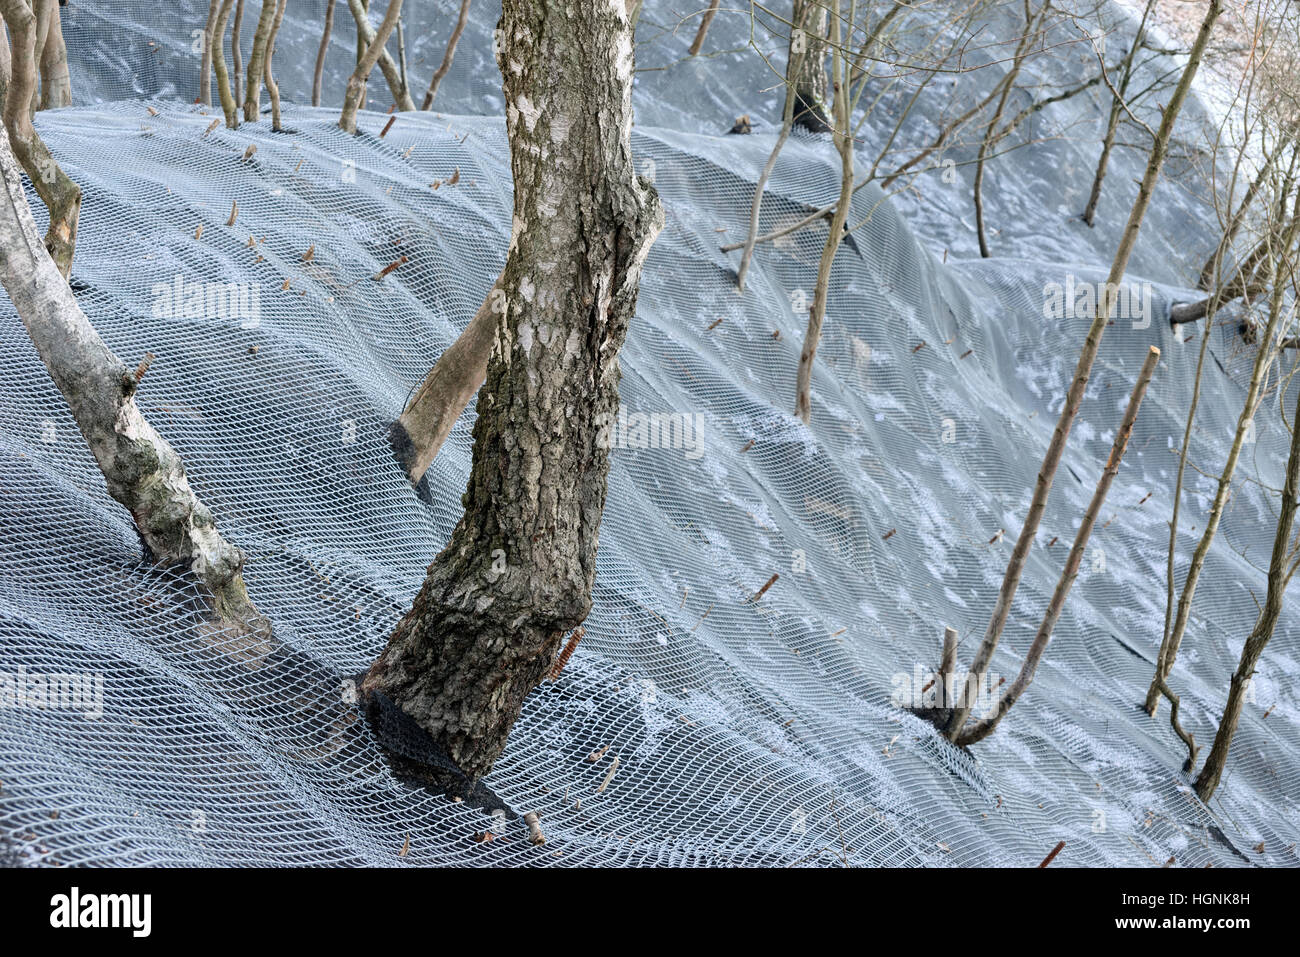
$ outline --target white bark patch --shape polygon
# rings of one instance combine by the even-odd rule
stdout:
[[[541,108],[534,106],[526,95],[522,94],[517,98],[515,105],[520,115],[523,117],[526,129],[529,133],[533,132],[537,120],[541,114]]]
[[[521,349],[525,355],[529,355],[533,342],[533,338],[534,332],[531,323],[521,323],[518,328],[517,333],[518,341]]]
[[[521,279],[519,286],[519,294],[527,303],[533,303],[535,295],[536,288],[530,278],[526,276]]]

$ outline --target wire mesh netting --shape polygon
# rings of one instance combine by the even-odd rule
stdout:
[[[93,677],[94,707],[0,707],[0,859],[66,864],[1029,864],[1065,839],[1064,865],[1296,863],[1299,708],[1295,603],[1283,611],[1212,809],[1193,796],[1173,731],[1139,711],[1161,634],[1171,487],[1200,338],[1176,337],[1161,317],[1199,267],[1214,229],[1190,151],[1174,160],[1144,229],[1132,277],[1154,282],[1150,323],[1120,319],[1110,328],[992,672],[1014,676],[1052,590],[1149,344],[1165,353],[1076,586],[1034,684],[993,737],[963,753],[898,706],[898,695],[936,665],[943,625],[958,627],[968,662],[989,613],[1087,323],[1044,317],[1045,288],[1101,281],[1144,156],[1121,152],[1096,231],[1068,219],[1085,198],[1104,102],[1084,95],[1035,116],[1034,145],[1000,158],[986,185],[998,259],[970,259],[969,170],[925,176],[912,193],[889,200],[873,185],[855,196],[852,239],[835,262],[809,427],[791,416],[798,354],[825,226],[760,248],[744,296],[720,244],[743,238],[753,189],[775,135],[720,136],[738,112],[777,115],[771,75],[746,44],[748,19],[719,16],[709,37],[721,54],[639,75],[633,145],[669,216],[645,269],[637,317],[622,357],[625,426],[617,432],[592,613],[580,648],[560,677],[533,692],[488,783],[518,811],[539,810],[550,843],[533,848],[522,827],[396,781],[351,701],[352,680],[377,654],[457,520],[470,461],[472,409],[461,419],[417,494],[394,463],[385,430],[438,355],[468,322],[503,263],[511,220],[511,178],[490,36],[496,11],[478,4],[433,114],[364,115],[356,138],[337,129],[337,107],[305,107],[324,2],[291,3],[274,60],[286,104],[283,134],[265,120],[229,131],[192,100],[205,4],[72,4],[64,17],[78,107],[38,114],[38,130],[85,195],[72,288],[98,330],[127,364],[156,354],[137,397],[144,414],[177,449],[224,534],[246,551],[249,593],[275,624],[275,649],[249,647],[204,626],[190,580],[150,566],[6,299],[0,324],[0,672]],[[1262,590],[1288,439],[1275,398],[1267,401],[1204,576],[1173,683],[1183,695],[1183,721],[1208,741]],[[1208,474],[1223,462],[1241,406],[1250,354],[1232,325],[1215,328],[1193,459]],[[840,174],[828,142],[798,135],[777,162],[762,212],[766,230],[833,199]],[[453,4],[408,4],[406,30],[413,73],[431,73],[454,18]],[[691,38],[669,34],[670,5],[645,5],[641,65],[672,64]],[[1185,569],[1213,492],[1213,479],[1192,470],[1177,568]],[[326,103],[339,100],[355,46],[343,4],[325,74]],[[888,101],[862,132],[865,144],[883,142],[891,126]],[[1066,84],[1087,64],[1076,56],[1040,82]],[[919,116],[941,117],[946,93],[933,90]],[[644,425],[678,437],[650,442]]]

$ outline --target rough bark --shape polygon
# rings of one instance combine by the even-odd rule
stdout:
[[[38,23],[36,13],[22,0],[0,0],[0,9],[12,41],[11,68],[8,83],[4,90],[3,119],[11,149],[49,212],[49,224],[44,243],[59,272],[65,277],[69,274],[74,254],[82,191],[64,172],[51,155],[32,125],[31,108],[36,88]]]
[[[321,102],[322,79],[325,59],[330,41],[336,4],[336,0],[329,0],[325,13],[323,30],[314,69],[312,93],[312,107],[319,107]]]
[[[1114,296],[1108,294],[1100,297],[1095,316],[1084,342],[1066,400],[1039,472],[1028,512],[1013,549],[990,621],[971,668],[966,690],[945,732],[955,741],[969,714],[974,692],[981,687],[1012,606],[1013,600],[1045,509],[1055,474],[1063,455],[1068,436],[1082,400],[1107,325],[1115,305]],[[1106,288],[1115,291],[1121,282],[1162,169],[1175,123],[1190,89],[1215,23],[1223,9],[1222,0],[1210,0],[1186,66],[1164,112],[1137,195],[1110,270]]]
[[[828,20],[826,8],[822,4],[823,0],[792,0],[791,24],[802,24],[802,28],[792,30],[786,66],[794,65],[794,74],[787,73],[786,82],[794,87],[796,102],[793,123],[813,133],[827,132],[831,129],[827,108],[828,80],[826,68]]]
[[[498,63],[502,71],[514,183],[514,229],[500,285],[495,344],[478,406],[473,463],[462,517],[407,614],[361,684],[366,711],[397,764],[454,793],[463,794],[494,764],[527,695],[551,668],[563,634],[580,624],[590,609],[598,531],[605,498],[610,453],[601,433],[618,410],[618,354],[634,311],[642,264],[664,219],[653,189],[635,175],[630,145],[633,52],[630,20],[622,3],[542,5],[528,0],[503,0]]]
[[[1152,345],[1132,391],[1128,405],[1092,499],[1083,516],[1072,547],[1042,621],[1016,678],[999,699],[991,714],[963,730],[955,741],[960,747],[975,743],[992,733],[1006,714],[1032,682],[1039,662],[1051,638],[1073,584],[1077,578],[1090,537],[1126,450],[1144,396],[1160,357],[1160,350]]]
[[[452,66],[458,43],[467,25],[470,0],[462,0],[457,21],[449,38],[442,61],[432,77],[421,106],[422,111],[431,109],[441,82]]]
[[[1195,789],[1201,800],[1208,803],[1218,786],[1225,768],[1231,742],[1239,722],[1247,691],[1262,653],[1273,635],[1282,609],[1285,591],[1294,567],[1289,568],[1291,555],[1291,538],[1296,513],[1300,482],[1300,398],[1298,398],[1296,412],[1292,420],[1292,438],[1286,470],[1280,510],[1269,568],[1267,595],[1254,627],[1245,642],[1237,669],[1232,677],[1223,715],[1210,752],[1195,784]]]
[[[363,104],[366,79],[377,63],[379,63],[401,110],[413,110],[414,106],[407,92],[402,88],[398,68],[383,48],[396,25],[401,10],[402,0],[390,0],[385,16],[377,30],[370,27],[366,13],[359,0],[349,0],[349,6],[357,22],[359,34],[366,44],[365,51],[359,59],[354,72],[349,79],[339,123],[342,129],[350,133],[356,133],[356,114]]]
[[[189,568],[204,588],[211,615],[204,632],[245,664],[262,660],[271,648],[270,626],[250,602],[242,580],[243,553],[219,535],[211,513],[193,493],[179,457],[142,416],[133,399],[139,380],[106,346],[78,305],[70,288],[39,240],[7,133],[0,131],[0,163],[6,196],[0,207],[0,280],[56,386],[64,397],[103,474],[110,495],[128,509],[150,557],[156,564]]]

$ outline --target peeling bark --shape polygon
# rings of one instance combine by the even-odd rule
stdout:
[[[664,220],[656,195],[635,173],[630,143],[633,54],[631,22],[622,3],[537,4],[528,0],[503,0],[498,58],[503,77],[514,184],[514,226],[507,261],[489,306],[495,321],[494,345],[478,407],[473,461],[463,516],[408,612],[360,685],[366,712],[398,765],[453,793],[464,794],[495,762],[528,694],[552,667],[562,636],[582,622],[590,608],[599,525],[605,500],[610,453],[601,433],[618,411],[618,355],[635,308],[642,264]]]
[[[103,474],[110,495],[128,509],[149,555],[156,564],[191,569],[203,588],[212,615],[205,632],[215,636],[245,663],[262,659],[272,648],[269,622],[259,614],[248,597],[242,578],[243,553],[220,536],[211,513],[193,493],[180,458],[141,414],[134,401],[138,378],[108,349],[78,305],[68,285],[39,240],[7,133],[0,132],[0,165],[7,197],[0,205],[0,279],[54,383],[64,397]]]

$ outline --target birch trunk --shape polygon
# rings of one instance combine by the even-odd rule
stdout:
[[[271,649],[270,626],[249,600],[242,578],[244,555],[220,536],[211,513],[191,490],[180,458],[142,416],[133,399],[139,380],[101,340],[39,239],[7,133],[0,131],[0,163],[7,200],[0,208],[0,279],[53,381],[63,395],[104,476],[109,494],[128,509],[150,558],[157,564],[189,568],[203,587],[212,617],[207,628],[218,634],[221,645],[245,663],[262,659]]]
[[[503,0],[498,63],[502,71],[514,183],[514,229],[495,304],[495,341],[478,407],[473,461],[463,516],[408,612],[362,682],[363,704],[396,764],[453,793],[464,795],[497,759],[526,696],[550,670],[563,635],[581,623],[590,609],[599,524],[605,499],[610,452],[602,434],[618,411],[618,358],[635,306],[642,264],[664,220],[655,192],[635,175],[630,145],[633,54],[631,22],[622,3],[537,4],[529,0]]]

